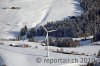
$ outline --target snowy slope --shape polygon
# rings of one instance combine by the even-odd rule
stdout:
[[[36,26],[37,23],[41,22],[41,21],[45,15],[47,11],[48,10],[52,0],[45,1],[43,0],[23,0],[25,1],[21,0],[0,0],[0,26],[1,24],[0,28],[1,32],[0,30],[0,37],[2,38],[6,37],[7,38],[11,37],[9,38],[13,38],[20,29],[22,27],[26,25],[29,27]],[[12,7],[20,7],[20,9],[9,9]],[[2,9],[5,8],[7,9]]]
[[[48,12],[42,21],[39,25],[40,27],[41,24],[45,24],[50,21],[54,21],[61,20],[68,17],[69,16],[77,16],[75,15],[80,16],[78,15],[82,14],[82,8],[80,6],[80,0],[53,0],[52,4]]]
[[[80,7],[79,6],[79,2],[78,2],[79,0],[74,1],[76,0],[0,0],[0,26],[1,24],[0,29],[0,38],[12,38],[17,35],[18,35],[18,31],[21,30],[19,29],[25,25],[29,26],[27,27],[31,27],[40,26],[41,24],[45,24],[48,22],[46,21],[51,21],[60,20],[68,16],[77,15],[78,15],[82,12]],[[13,7],[17,7],[21,9],[11,9]]]

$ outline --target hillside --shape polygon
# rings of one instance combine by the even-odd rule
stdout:
[[[46,29],[49,30],[55,30],[56,28],[56,31],[48,34],[51,34],[48,36],[61,37],[72,37],[76,38],[93,36],[95,34],[100,34],[100,4],[99,6],[100,2],[99,0],[81,0],[80,5],[84,11],[83,14],[82,14],[79,16],[70,16],[68,20],[68,18],[66,18],[62,20],[53,21],[49,21],[45,26]],[[38,32],[36,31],[38,33],[35,33],[39,36],[41,36],[45,35],[45,31],[40,27],[38,30]]]
[[[21,30],[19,29],[26,25],[28,26],[28,28],[32,27],[36,27],[37,25],[40,26],[42,24],[46,24],[48,20],[49,21],[52,20],[50,21],[60,20],[68,16],[77,15],[78,15],[82,12],[80,12],[81,10],[79,6],[78,7],[79,1],[77,0],[45,0],[47,1],[41,0],[0,0],[0,26],[1,24],[0,29],[0,38],[4,38],[8,39],[9,38],[14,38],[17,34],[18,36],[18,32]]]

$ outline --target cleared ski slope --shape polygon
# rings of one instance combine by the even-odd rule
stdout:
[[[18,33],[21,27],[25,26],[26,24],[30,29],[30,27],[34,27],[39,26],[42,24],[46,24],[48,22],[46,21],[51,21],[60,20],[67,17],[68,16],[76,15],[80,15],[81,12],[82,14],[82,10],[79,6],[79,1],[81,0],[0,0],[0,38],[4,38],[8,39],[9,38],[14,38],[17,34],[18,36]],[[17,7],[20,9],[10,9],[13,7]]]

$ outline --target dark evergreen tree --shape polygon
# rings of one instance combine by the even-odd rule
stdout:
[[[33,28],[31,28],[29,32],[27,34],[27,38],[29,38],[29,39],[35,36],[36,36],[36,30]]]
[[[20,37],[24,36],[27,32],[27,27],[26,24],[24,28],[21,28],[20,33]]]

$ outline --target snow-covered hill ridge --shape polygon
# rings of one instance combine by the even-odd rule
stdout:
[[[41,24],[45,24],[48,22],[46,21],[51,21],[60,20],[68,16],[79,15],[81,13],[82,13],[80,6],[79,8],[79,4],[78,0],[0,0],[0,26],[1,24],[0,29],[0,38],[12,38],[17,35],[17,33],[20,29],[22,27],[25,25],[27,25],[29,27],[34,27],[38,25],[40,26]]]

